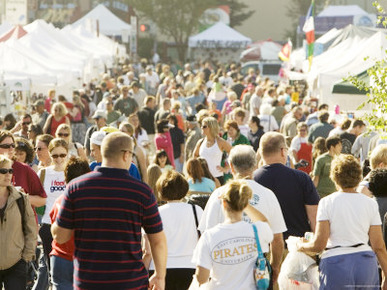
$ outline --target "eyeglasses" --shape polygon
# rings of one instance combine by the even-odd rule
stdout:
[[[0,174],[3,174],[4,175],[8,173],[11,174],[13,174],[14,171],[11,167],[10,169],[4,168],[0,168]]]
[[[46,149],[48,148],[39,147],[35,147],[34,150],[37,151],[41,151],[45,149]]]
[[[200,128],[205,129],[209,127],[206,125],[204,125]]]
[[[5,149],[9,149],[12,148],[10,147],[15,148],[15,144],[13,143],[9,144],[0,144],[0,148]]]
[[[289,148],[287,147],[282,147],[281,149],[287,150],[288,152]]]
[[[308,130],[304,129],[300,129],[299,132],[306,132]]]
[[[121,152],[128,152],[132,154],[133,156],[134,154],[134,152],[130,150],[126,150],[122,149]]]
[[[67,157],[67,154],[54,154],[50,156],[55,159],[56,159],[60,157],[60,158],[64,158]]]
[[[23,122],[22,125],[30,125],[32,123],[30,122]]]
[[[67,137],[71,134],[67,133],[58,133],[58,136],[61,137]]]

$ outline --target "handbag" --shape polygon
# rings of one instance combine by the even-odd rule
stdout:
[[[255,281],[256,289],[261,290],[265,290],[269,288],[271,279],[271,273],[272,273],[270,264],[266,257],[264,255],[261,248],[257,231],[255,224],[252,224],[255,236],[256,243],[257,247],[258,257],[255,263],[253,272]]]

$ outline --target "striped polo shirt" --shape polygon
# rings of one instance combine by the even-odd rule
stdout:
[[[57,224],[61,227],[74,230],[75,243],[74,264],[74,285],[76,289],[147,289],[148,281],[148,274],[142,261],[141,238],[141,227],[149,234],[154,234],[162,231],[162,224],[155,197],[150,188],[144,183],[135,179],[129,175],[127,170],[103,167],[97,168],[97,170],[77,178],[68,185],[57,219]]]

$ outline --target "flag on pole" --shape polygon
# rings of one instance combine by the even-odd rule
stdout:
[[[306,35],[307,47],[307,55],[309,62],[309,70],[310,68],[312,63],[314,48],[315,37],[314,18],[314,0],[312,0],[312,1],[307,13],[305,22],[303,27],[303,31],[304,31]]]
[[[288,41],[282,48],[278,55],[279,55],[279,58],[283,61],[289,61],[291,52],[292,52],[292,43],[290,39],[288,39]]]

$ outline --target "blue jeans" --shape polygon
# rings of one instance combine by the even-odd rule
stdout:
[[[57,256],[52,255],[50,259],[51,261],[51,273],[53,289],[56,290],[72,290],[73,288],[73,261],[70,261]]]
[[[354,289],[358,290],[363,289],[380,289],[377,260],[374,252],[370,251],[364,251],[356,253],[334,256],[322,259],[320,263],[320,290],[340,290],[344,289],[349,290]]]

